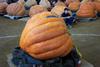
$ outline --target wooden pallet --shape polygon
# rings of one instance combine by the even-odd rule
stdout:
[[[20,16],[16,16],[4,15],[4,17],[12,20],[17,20],[23,18],[28,17],[28,15]]]
[[[4,16],[6,14],[4,13],[0,13],[0,16]]]
[[[82,58],[82,62],[81,67],[94,67],[92,64],[83,59]],[[14,64],[13,65],[11,61],[12,55],[13,54],[8,54],[7,57],[7,61],[9,65],[9,67],[16,67]]]

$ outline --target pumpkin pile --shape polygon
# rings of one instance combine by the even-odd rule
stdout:
[[[8,15],[15,16],[23,16],[25,12],[25,10],[24,5],[17,3],[12,3],[10,4],[9,4],[6,10],[8,14]]]
[[[0,3],[0,13],[5,13],[6,11],[6,9],[8,5],[6,2],[2,2],[4,3]]]
[[[30,8],[29,15],[31,17],[38,13],[40,13],[46,11],[47,11],[47,9],[40,5],[36,5],[34,6],[33,6]]]
[[[54,15],[49,12],[43,12],[35,15],[30,19],[29,19],[21,35],[20,42],[20,46],[22,50],[23,50],[33,57],[37,59],[44,60],[50,59],[58,57],[66,56],[72,49],[73,48],[72,41],[72,40],[69,34],[63,19],[61,18],[51,17],[49,17]]]

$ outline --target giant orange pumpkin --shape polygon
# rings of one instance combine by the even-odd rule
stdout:
[[[68,8],[73,11],[77,11],[79,9],[80,3],[81,2],[73,2],[69,4]]]
[[[65,11],[63,10],[67,7],[66,6],[62,6],[59,5],[55,6],[53,9],[52,7],[51,13],[55,14],[57,16],[61,16],[61,14]]]
[[[6,11],[6,9],[8,5],[6,2],[2,2],[4,3],[0,3],[0,13],[5,13]]]
[[[94,2],[96,11],[99,12],[100,12],[100,2]]]
[[[24,5],[17,3],[13,3],[9,5],[8,5],[7,9],[6,9],[8,14],[12,16],[23,16],[25,12],[25,10]]]
[[[33,6],[30,8],[29,15],[31,17],[36,14],[39,13],[46,11],[47,11],[47,9],[40,5],[36,5],[34,6]]]
[[[73,48],[72,41],[72,40],[69,34],[66,26],[63,19],[54,17],[47,17],[50,16],[54,16],[49,12],[43,12],[35,15],[30,19],[29,19],[22,33],[20,41],[20,45],[21,49],[27,52],[28,54],[37,59],[43,60],[50,59],[58,57],[66,56],[72,49]]]
[[[78,17],[88,18],[93,17],[95,17],[96,13],[94,7],[94,6],[91,2],[87,2],[85,3],[81,3],[80,7],[76,14],[77,14]]]

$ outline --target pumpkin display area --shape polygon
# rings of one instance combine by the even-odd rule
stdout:
[[[96,16],[96,12],[94,6],[95,5],[91,2],[87,2],[85,3],[81,3],[80,7],[76,14],[77,14],[78,17],[85,18],[92,18]]]
[[[72,42],[72,40],[69,34],[63,19],[61,18],[52,17],[48,17],[48,16],[52,16],[54,15],[49,12],[43,12],[35,15],[30,19],[29,19],[21,35],[20,42],[20,46],[22,50],[23,50],[33,57],[37,59],[42,60],[52,59],[52,58],[65,56],[71,51],[73,47]]]
[[[47,11],[47,9],[40,5],[36,5],[34,6],[33,6],[30,8],[29,15],[31,17],[36,14],[39,13],[46,11]]]
[[[8,14],[8,15],[13,16],[23,16],[25,12],[25,9],[23,4],[16,3],[12,3],[10,4],[9,4],[6,10]]]
[[[6,2],[2,2],[4,3],[0,3],[0,13],[5,13],[6,11],[6,9],[8,5]]]

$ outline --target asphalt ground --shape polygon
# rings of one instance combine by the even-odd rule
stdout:
[[[76,45],[80,50],[81,54],[82,54],[84,59],[85,59],[94,65],[94,67],[100,67],[100,59],[99,61],[100,57],[100,18],[97,19],[97,20],[90,22],[79,22],[76,24],[75,24],[73,28],[69,29],[69,30],[71,33],[73,40],[74,45]],[[7,55],[12,52],[15,47],[19,45],[19,43],[20,35],[24,27],[26,22],[25,21],[13,20],[7,19],[3,17],[0,17],[0,67],[8,67],[7,59]]]

